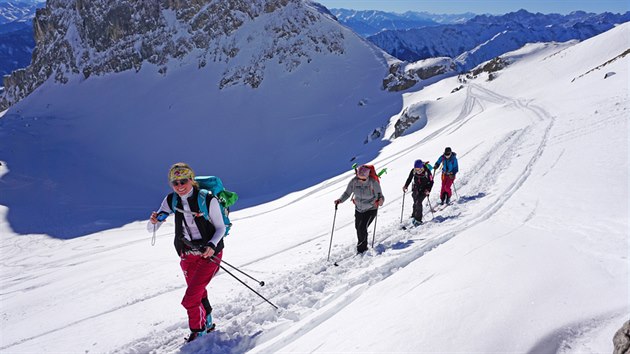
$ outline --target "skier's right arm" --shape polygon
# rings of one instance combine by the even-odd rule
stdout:
[[[348,184],[346,189],[339,199],[335,200],[335,204],[339,204],[342,203],[350,197],[352,193],[353,187],[354,177]]]
[[[412,180],[413,176],[414,169],[413,171],[413,168],[410,172],[408,177],[403,187],[403,191],[406,192],[408,187]]]

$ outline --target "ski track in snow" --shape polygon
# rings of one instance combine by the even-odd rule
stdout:
[[[482,160],[473,163],[477,170],[464,173],[456,181],[460,194],[454,202],[422,226],[405,231],[399,229],[399,222],[383,225],[377,230],[378,237],[375,247],[361,256],[354,255],[354,250],[338,250],[332,253],[330,263],[324,260],[312,262],[297,270],[282,275],[282,279],[268,281],[261,293],[281,308],[276,311],[247,290],[216,304],[214,314],[218,322],[218,330],[195,342],[182,346],[187,330],[185,323],[171,327],[168,332],[151,334],[114,351],[132,353],[149,352],[154,353],[175,352],[192,353],[200,351],[218,353],[241,353],[256,347],[255,351],[276,352],[325,321],[357,298],[372,285],[385,279],[438,246],[448,241],[463,231],[492,217],[528,179],[534,166],[544,151],[555,119],[543,109],[528,102],[503,96],[476,85],[470,85],[460,114],[450,123],[405,150],[375,162],[379,166],[407,156],[428,141],[443,134],[450,134],[460,129],[484,111],[483,102],[512,106],[526,113],[532,120],[524,129],[511,132],[489,149]],[[284,208],[312,194],[347,183],[347,176],[342,176],[325,184],[294,200],[273,210]],[[328,236],[328,232],[312,236],[306,243]],[[303,242],[278,252],[278,256],[304,244]],[[537,143],[530,148],[532,137],[538,137]],[[515,168],[521,173],[502,173]],[[514,180],[506,181],[505,176],[518,176]],[[532,219],[535,209],[523,220]],[[467,195],[467,191],[478,191],[477,195]],[[392,202],[388,205],[396,208],[401,204]],[[340,266],[333,266],[333,261],[338,261]],[[258,259],[246,264],[255,265]],[[480,108],[480,112],[474,113],[476,107]],[[515,164],[514,160],[525,161]],[[352,223],[335,228],[347,227]]]

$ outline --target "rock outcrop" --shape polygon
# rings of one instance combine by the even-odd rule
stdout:
[[[618,330],[614,336],[613,340],[614,348],[613,354],[630,354],[630,320],[625,322],[623,326]]]

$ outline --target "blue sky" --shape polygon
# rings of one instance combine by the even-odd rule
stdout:
[[[516,11],[522,8],[530,12],[553,13],[565,14],[577,10],[599,13],[604,12],[624,13],[630,10],[630,0],[315,0],[329,8],[342,8],[362,10],[378,10],[401,13],[407,11],[424,11],[434,13],[457,13],[472,12],[478,14],[486,13],[495,14],[502,14]]]

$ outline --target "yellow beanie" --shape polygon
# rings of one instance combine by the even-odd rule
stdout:
[[[195,175],[192,169],[187,164],[183,163],[177,163],[172,166],[169,171],[169,181],[171,182],[176,180],[187,179],[193,180]]]

